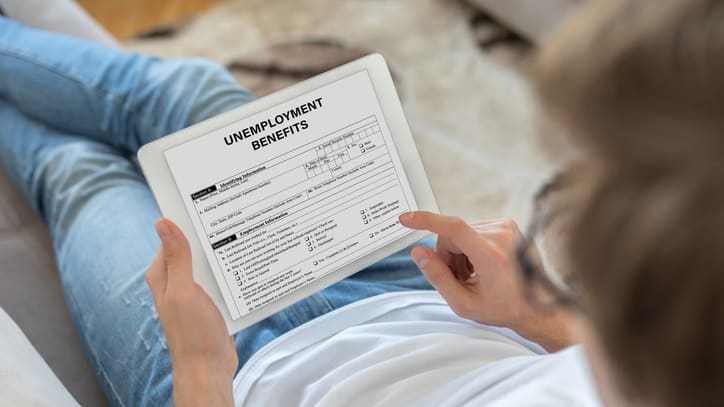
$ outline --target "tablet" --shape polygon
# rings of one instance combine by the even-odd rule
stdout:
[[[171,219],[182,229],[191,244],[194,280],[204,288],[221,312],[232,334],[416,242],[428,233],[407,229],[398,223],[399,214],[418,209],[437,211],[437,206],[388,69],[382,56],[374,53],[143,146],[137,153],[140,165],[164,217]]]

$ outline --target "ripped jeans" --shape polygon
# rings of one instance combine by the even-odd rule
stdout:
[[[167,60],[130,54],[72,38],[30,29],[0,16],[0,162],[16,186],[49,227],[67,304],[87,355],[111,406],[172,405],[171,359],[143,274],[160,245],[152,225],[161,215],[139,170],[130,158],[142,144],[247,103],[254,97],[240,87],[224,69],[203,60]],[[263,345],[285,332],[331,310],[367,297],[391,291],[431,288],[410,260],[408,251],[400,252],[326,289],[237,334],[235,339],[241,365]]]

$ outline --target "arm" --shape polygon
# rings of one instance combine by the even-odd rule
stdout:
[[[212,301],[199,285],[193,281],[190,248],[184,234],[169,220],[161,220],[155,225],[162,242],[159,252],[147,272],[146,279],[154,298],[156,309],[162,324],[172,358],[173,378],[173,393],[175,405],[180,407],[189,406],[233,406],[232,379],[239,362],[232,337],[229,337],[223,318]]]
[[[511,328],[522,336],[539,344],[551,353],[574,344],[569,328],[573,316],[566,310],[541,310],[531,305],[526,299],[524,283],[518,273],[516,260],[513,255],[515,248],[521,237],[517,225],[509,220],[481,221],[469,224],[457,218],[420,211],[403,214],[399,219],[403,225],[411,228],[428,230],[438,234],[436,251],[422,246],[414,248],[411,254],[415,262],[429,281],[446,300],[454,312],[462,317],[484,324]]]

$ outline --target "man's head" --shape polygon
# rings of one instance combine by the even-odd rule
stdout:
[[[577,207],[566,244],[570,264],[585,295],[585,308],[591,329],[589,345],[599,380],[609,380],[623,397],[632,402],[671,406],[695,406],[720,405],[724,399],[724,192],[724,0],[598,0],[587,4],[556,33],[537,60],[535,76],[543,107],[559,122],[575,143],[584,150],[587,158],[579,169],[573,200]]]

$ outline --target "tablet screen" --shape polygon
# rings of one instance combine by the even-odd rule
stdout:
[[[231,315],[235,319],[254,311],[411,232],[398,223],[398,215],[417,207],[368,73],[363,70],[165,151],[165,157]]]

